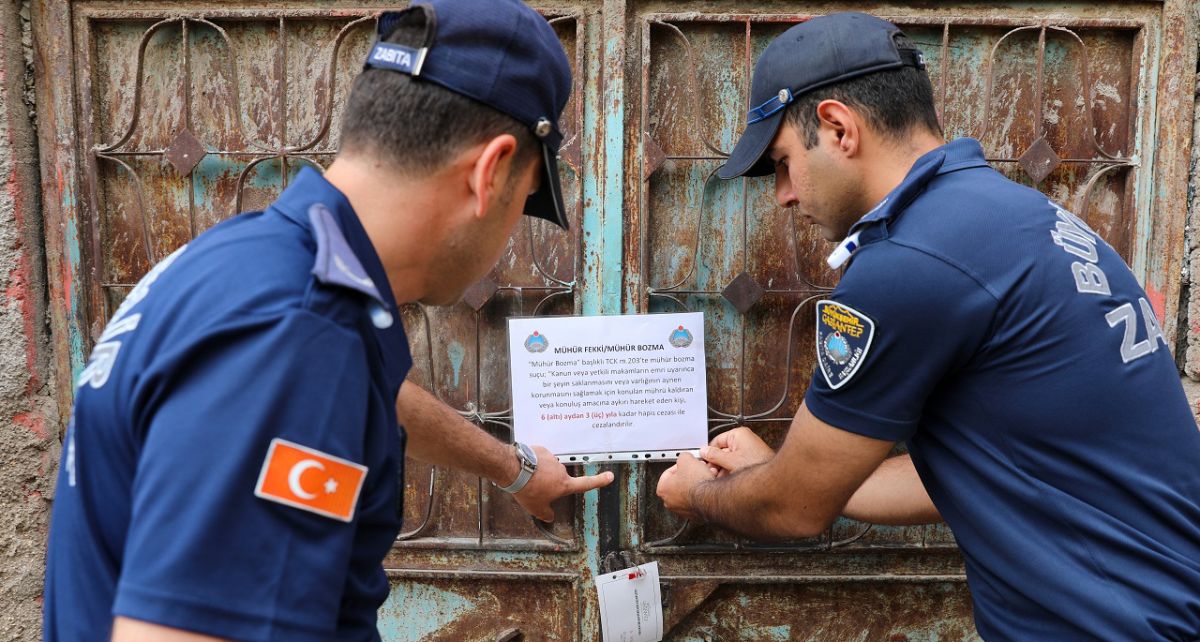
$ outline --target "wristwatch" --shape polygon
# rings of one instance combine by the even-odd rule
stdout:
[[[521,491],[532,477],[537,468],[537,457],[535,452],[528,446],[522,443],[514,442],[513,446],[520,468],[518,476],[511,485],[503,487],[498,487],[503,491],[509,493],[517,493]]]

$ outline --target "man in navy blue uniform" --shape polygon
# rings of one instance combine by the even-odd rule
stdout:
[[[45,596],[45,635],[48,640],[377,640],[376,613],[389,591],[381,563],[400,529],[403,461],[406,454],[437,465],[456,467],[492,480],[538,518],[553,520],[552,500],[608,484],[612,474],[573,478],[545,449],[500,443],[404,379],[412,363],[397,304],[450,304],[497,262],[522,211],[567,227],[557,177],[558,121],[571,87],[569,64],[551,26],[519,0],[435,0],[379,19],[379,36],[345,106],[341,152],[324,175],[306,168],[267,211],[240,215],[211,229],[155,266],[126,298],[102,334],[78,383],[52,518]]]
[[[979,632],[986,640],[1200,640],[1200,434],[1185,399],[1169,346],[1144,292],[1118,254],[1070,211],[989,168],[977,140],[943,141],[921,53],[894,25],[870,16],[850,13],[819,17],[791,28],[767,46],[754,72],[747,126],[720,177],[775,175],[777,200],[839,243],[829,262],[848,267],[830,298],[815,305],[817,372],[777,454],[744,427],[718,436],[698,460],[685,455],[661,477],[658,491],[669,510],[752,536],[783,539],[817,536],[839,515],[896,526],[946,520],[963,553]],[[910,455],[888,458],[895,442],[906,442]]]

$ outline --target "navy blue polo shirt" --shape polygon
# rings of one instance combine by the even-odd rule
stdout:
[[[1200,433],[1183,393],[1177,368],[1147,296],[1118,254],[1073,214],[988,167],[978,142],[962,138],[920,157],[902,184],[851,230],[860,233],[860,246],[830,300],[817,306],[818,367],[805,401],[810,412],[830,425],[868,437],[906,442],[925,486],[954,534],[964,556],[978,632],[987,640],[1200,640]]]
[[[45,637],[49,640],[104,640],[117,615],[234,640],[377,640],[376,612],[390,590],[380,563],[400,529],[404,438],[396,420],[394,400],[412,362],[399,314],[382,265],[347,199],[315,171],[306,168],[266,212],[242,214],[209,230],[153,268],[131,292],[108,325],[79,380],[53,508],[45,592]],[[338,491],[347,513],[314,508]],[[351,477],[335,479],[334,470],[351,471]],[[283,458],[287,452],[300,453],[300,461]]]

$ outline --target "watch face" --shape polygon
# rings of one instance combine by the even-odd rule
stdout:
[[[537,465],[537,457],[535,452],[530,447],[525,444],[519,442],[515,444],[521,456],[533,465]]]

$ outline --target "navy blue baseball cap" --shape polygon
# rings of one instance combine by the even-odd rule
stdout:
[[[750,109],[745,130],[727,161],[718,171],[719,178],[730,179],[742,176],[762,176],[775,173],[770,160],[764,156],[782,121],[785,108],[799,96],[809,91],[871,73],[908,66],[924,69],[923,56],[917,49],[899,47],[896,38],[903,35],[899,28],[889,22],[867,14],[848,12],[816,17],[790,28],[770,43],[756,65],[752,76]]]
[[[363,67],[385,69],[408,74],[419,80],[431,82],[493,108],[528,126],[542,146],[542,177],[540,188],[526,200],[525,214],[548,220],[567,230],[568,225],[558,173],[557,155],[564,136],[557,123],[571,92],[571,72],[568,59],[552,27],[542,16],[519,0],[423,0],[402,11],[381,13],[378,22],[377,39]],[[419,48],[385,42],[406,12],[425,12],[426,38]]]

